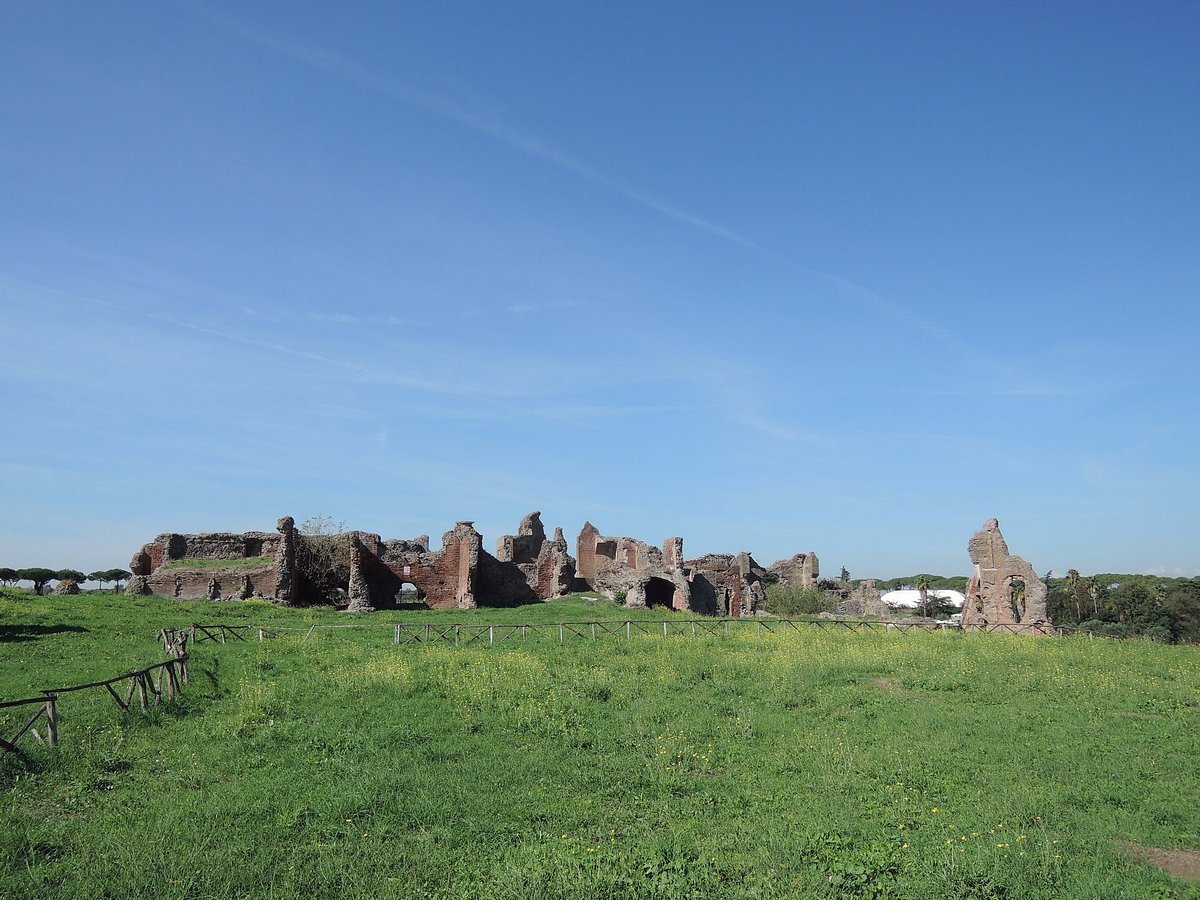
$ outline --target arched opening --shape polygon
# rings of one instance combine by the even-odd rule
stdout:
[[[400,587],[395,597],[396,609],[425,609],[429,608],[425,600],[425,593],[414,584],[410,582],[403,582]]]
[[[336,587],[329,589],[326,597],[336,610],[343,611],[349,606],[349,600],[347,590],[341,587]]]
[[[645,602],[647,607],[665,606],[669,608],[673,606],[675,587],[671,582],[662,578],[652,577],[647,582],[645,586]]]

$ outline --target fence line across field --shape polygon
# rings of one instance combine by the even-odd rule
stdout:
[[[533,637],[548,637],[562,643],[578,640],[595,640],[607,637],[622,637],[628,640],[637,635],[700,637],[730,635],[734,629],[749,630],[759,633],[832,629],[842,629],[857,633],[869,631],[932,631],[944,628],[936,624],[907,624],[829,620],[806,620],[750,618],[724,618],[718,619],[662,620],[606,620],[554,623],[503,623],[475,624],[453,623],[397,623],[387,626],[393,629],[393,644],[447,642],[463,647],[477,643],[495,645],[510,641],[526,641]]]
[[[151,703],[158,706],[166,700],[172,702],[188,680],[188,655],[181,645],[175,645],[171,659],[109,678],[80,684],[41,690],[42,697],[0,702],[0,709],[38,704],[38,708],[11,739],[0,738],[0,749],[23,756],[16,742],[28,732],[39,741],[53,747],[58,746],[58,703],[61,695],[103,687],[125,713],[131,710],[136,692],[140,709],[145,711]],[[46,720],[47,735],[44,739],[34,726],[43,715]],[[122,685],[126,681],[130,682],[123,698],[113,685]]]
[[[522,641],[541,636],[557,637],[560,644],[575,639],[595,639],[607,636],[623,636],[629,640],[636,634],[660,634],[664,637],[679,636],[703,637],[732,634],[731,628],[752,629],[757,633],[833,630],[853,633],[894,632],[898,633],[964,631],[959,624],[939,622],[912,623],[856,620],[744,617],[671,620],[605,620],[553,623],[355,623],[335,624],[313,623],[300,640],[307,640],[320,630],[349,629],[392,629],[394,644],[447,642],[461,647],[479,643],[495,645],[509,641]],[[1088,634],[1091,638],[1095,633],[1066,626],[1057,627],[1044,624],[996,624],[971,626],[964,630],[997,633],[1056,635],[1063,636],[1069,633]],[[269,632],[289,629],[265,629]]]
[[[300,641],[306,641],[319,631],[354,629],[388,629],[393,631],[393,644],[447,642],[462,646],[482,642],[491,645],[545,635],[557,636],[561,644],[573,639],[622,636],[629,640],[635,634],[660,634],[665,637],[732,634],[731,627],[763,633],[830,630],[854,633],[895,632],[905,635],[914,632],[976,631],[994,633],[1056,635],[1085,634],[1094,639],[1097,633],[1070,626],[1054,626],[1043,623],[1027,624],[997,623],[964,627],[951,622],[911,622],[832,619],[800,619],[749,616],[736,618],[714,617],[673,620],[603,620],[555,623],[386,623],[382,622],[314,623],[306,628],[251,624],[194,624],[182,629],[163,629],[159,635],[167,648],[181,635],[194,641],[247,641],[252,634],[259,642],[285,634],[301,634]]]

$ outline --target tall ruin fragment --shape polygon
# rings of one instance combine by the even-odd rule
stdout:
[[[968,551],[973,568],[962,613],[963,630],[988,630],[998,628],[1048,634],[1052,631],[1046,607],[1047,589],[1031,565],[1019,556],[1011,555],[996,518],[990,518],[968,543]]]

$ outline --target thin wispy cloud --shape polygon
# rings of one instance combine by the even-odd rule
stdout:
[[[123,320],[133,317],[164,324],[177,329],[217,339],[221,342],[251,347],[318,364],[324,372],[338,371],[351,373],[376,384],[431,393],[484,400],[497,398],[530,396],[531,392],[519,386],[510,386],[498,379],[469,381],[416,378],[391,370],[368,365],[271,340],[204,324],[177,316],[133,307],[98,297],[88,296],[48,286],[0,277],[0,284],[26,291],[43,292],[67,301],[105,308],[118,313]]]
[[[828,436],[818,434],[789,427],[781,422],[757,415],[733,415],[733,421],[760,434],[779,440],[794,443],[801,443],[813,445],[829,445],[833,443]]]
[[[969,341],[965,341],[942,326],[923,317],[910,308],[859,285],[842,276],[806,266],[772,250],[733,229],[711,221],[651,193],[626,184],[579,159],[513,127],[492,111],[473,110],[444,96],[417,89],[378,74],[339,53],[247,22],[241,18],[201,4],[188,4],[190,8],[214,24],[243,39],[268,48],[359,87],[394,98],[493,139],[513,149],[617,193],[643,207],[780,264],[826,284],[857,303],[867,311],[896,320],[956,350],[1002,376],[1011,377],[1017,373]]]
[[[355,326],[366,325],[379,325],[400,326],[412,324],[411,320],[393,316],[361,316],[345,313],[331,313],[311,312],[307,315],[314,321],[331,324],[339,324]]]

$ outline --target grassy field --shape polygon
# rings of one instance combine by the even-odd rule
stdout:
[[[1195,648],[1140,642],[942,634],[789,634],[508,644],[496,647],[392,646],[389,629],[303,630],[318,622],[623,620],[631,613],[606,602],[574,599],[508,610],[383,613],[353,618],[322,610],[281,610],[262,603],[187,603],[106,595],[46,598],[9,590],[0,597],[0,698],[111,675],[164,658],[156,630],[197,621],[251,622],[289,630],[268,641],[194,646],[189,687],[177,707],[124,715],[101,690],[72,695],[60,702],[60,750],[29,747],[29,760],[0,757],[0,895],[15,897],[898,897],[1198,897],[1200,889],[1135,860],[1131,847],[1200,848],[1200,659]]]

